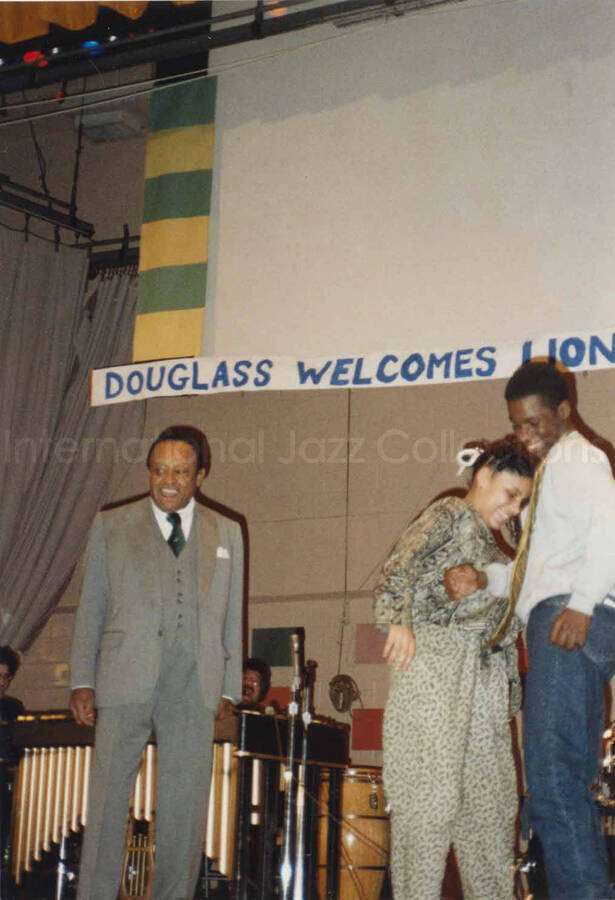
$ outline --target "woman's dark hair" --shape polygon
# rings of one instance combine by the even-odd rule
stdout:
[[[0,665],[6,665],[8,669],[9,675],[12,679],[14,677],[20,665],[20,659],[17,653],[8,645],[0,646]]]
[[[504,439],[492,443],[482,442],[473,442],[471,446],[481,448],[482,452],[472,466],[473,473],[472,477],[482,468],[487,466],[496,472],[511,471],[523,477],[532,478],[534,473],[534,464],[524,447],[517,441],[513,439]]]
[[[191,426],[183,425],[169,427],[162,431],[150,446],[147,457],[147,466],[149,467],[150,460],[153,450],[157,445],[166,441],[178,441],[183,442],[191,446],[195,453],[197,462],[197,472],[204,468],[207,474],[210,467],[211,455],[209,445],[206,437],[201,431]]]
[[[555,411],[563,401],[570,399],[570,392],[564,375],[551,363],[535,361],[528,361],[519,367],[513,374],[506,385],[505,398],[507,402],[521,399],[534,395],[539,396],[543,404]]]

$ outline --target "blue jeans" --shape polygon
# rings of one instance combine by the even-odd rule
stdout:
[[[585,647],[569,651],[552,644],[549,635],[554,619],[566,605],[568,596],[556,596],[544,600],[531,612],[527,632],[529,668],[527,677],[524,716],[525,765],[529,792],[529,817],[531,826],[540,839],[543,848],[549,894],[552,900],[598,900],[615,897],[610,885],[605,843],[600,831],[599,812],[589,786],[598,773],[600,744],[604,715],[604,685],[615,671],[615,606],[601,605],[595,609]]]

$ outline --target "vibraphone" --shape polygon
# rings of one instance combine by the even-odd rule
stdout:
[[[348,726],[315,718],[308,726],[306,766],[302,766],[295,760],[298,784],[296,800],[297,810],[297,833],[281,834],[283,798],[288,786],[289,773],[285,767],[289,737],[286,717],[243,711],[240,716],[217,723],[216,739],[234,746],[230,780],[232,825],[230,831],[232,842],[226,849],[226,857],[229,861],[233,900],[269,900],[278,873],[280,844],[289,839],[294,856],[301,831],[301,872],[294,872],[303,882],[303,896],[309,900],[338,900],[341,794],[343,773],[348,763]],[[320,892],[316,887],[318,863],[319,785],[325,773],[331,779],[327,807],[331,826],[327,838],[326,856],[327,882]],[[302,747],[303,723],[298,719],[295,746]],[[208,827],[214,822],[214,834],[217,829],[215,812],[210,804]],[[216,802],[215,775],[209,803]],[[213,851],[206,846],[206,855],[211,856]],[[220,859],[215,865],[220,869]]]
[[[70,747],[26,748],[19,771],[15,791],[12,843],[12,872],[16,884],[20,884],[22,873],[31,871],[34,861],[41,861],[43,851],[50,852],[53,844],[60,845],[63,839],[87,824],[87,799],[92,751],[91,747]]]
[[[40,863],[44,852],[51,852],[53,847],[62,848],[71,835],[87,824],[88,787],[92,754],[92,731],[78,725],[66,713],[42,713],[19,717],[13,728],[13,744],[23,750],[13,790],[11,839],[11,870],[16,886],[21,884],[25,873],[31,872],[36,863]]]
[[[216,726],[208,821],[203,850],[217,873],[230,880],[234,900],[268,900],[278,874],[282,796],[286,786],[287,718],[246,711]],[[58,847],[61,861],[63,843],[87,825],[89,776],[92,756],[93,730],[76,725],[66,714],[50,713],[21,717],[14,727],[14,744],[24,748],[14,791],[11,859],[13,876],[17,886],[52,847]],[[297,815],[303,832],[302,874],[305,898],[338,899],[341,798],[343,773],[348,763],[348,726],[316,719],[308,725],[306,765],[295,763],[300,786],[297,797]],[[129,812],[120,899],[150,896],[155,822],[156,747],[152,744],[146,745]],[[319,848],[319,787],[324,779],[327,783],[327,805],[330,823],[326,836],[326,885],[319,876],[320,890],[316,887],[318,867],[323,868],[325,850]],[[296,726],[302,733],[303,725],[299,720]]]
[[[25,873],[32,873],[42,861],[45,853],[58,852],[58,870],[67,870],[67,844],[87,826],[90,772],[93,750],[93,730],[77,725],[66,713],[42,713],[22,716],[14,723],[13,744],[23,750],[13,789],[11,840],[11,872],[15,886],[21,886]],[[130,803],[120,898],[148,897],[151,877],[154,819],[156,800],[156,746],[149,742],[144,750]],[[145,823],[145,828],[137,829],[137,823]]]

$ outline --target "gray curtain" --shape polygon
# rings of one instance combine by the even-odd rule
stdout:
[[[91,369],[130,361],[136,298],[136,274],[120,272],[87,285],[88,258],[84,251],[60,246],[0,229],[0,310],[3,316],[0,343],[0,484],[3,511],[0,520],[0,642],[25,650],[57,602],[84,548],[92,517],[112,491],[111,478],[121,478],[123,466],[139,455],[144,421],[143,402],[89,409],[89,377]]]

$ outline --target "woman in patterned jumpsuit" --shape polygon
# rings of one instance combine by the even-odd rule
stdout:
[[[450,600],[442,583],[445,570],[462,563],[471,563],[480,570],[493,561],[506,561],[491,533],[520,512],[531,491],[533,466],[515,443],[500,442],[474,454],[472,481],[465,498],[447,497],[436,501],[402,534],[384,566],[375,594],[375,623],[389,632],[383,653],[392,670],[384,721],[384,784],[391,811],[391,869],[395,900],[439,900],[448,847],[455,847],[465,900],[510,900],[512,893],[514,827],[517,805],[516,779],[508,720],[519,708],[520,695],[515,642],[521,624],[508,609],[508,600],[481,590],[457,602]]]

